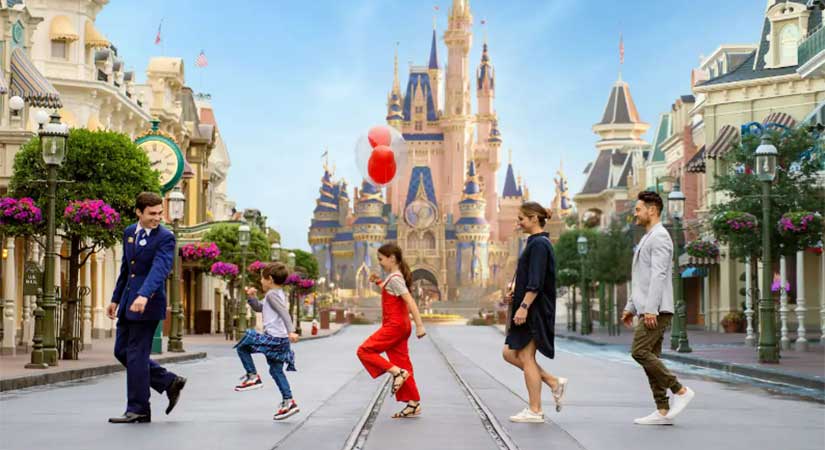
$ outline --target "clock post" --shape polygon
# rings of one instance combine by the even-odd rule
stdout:
[[[174,138],[159,129],[160,120],[155,119],[151,120],[152,128],[136,139],[135,144],[145,152],[150,161],[151,167],[158,172],[162,197],[176,186],[182,177],[184,166],[184,158],[181,150]],[[170,351],[183,351],[180,341],[182,334],[182,321],[179,296],[177,292],[179,281],[176,285],[173,273],[173,285],[170,297],[172,311],[170,333]],[[163,323],[161,322],[156,330],[152,346],[152,353],[162,353],[162,333]],[[180,270],[176,265],[172,271]],[[177,247],[174,260],[177,261]]]

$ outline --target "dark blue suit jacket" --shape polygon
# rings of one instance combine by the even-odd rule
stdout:
[[[176,246],[175,236],[161,225],[154,229],[146,239],[146,245],[140,246],[136,236],[137,224],[133,224],[125,229],[123,239],[123,255],[121,268],[112,297],[112,302],[119,304],[118,317],[130,320],[164,320],[166,316],[167,304],[165,281],[171,270]],[[129,311],[130,306],[139,295],[146,297],[148,301],[143,314]]]

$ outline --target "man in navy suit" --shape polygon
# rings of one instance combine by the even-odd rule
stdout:
[[[136,197],[136,213],[139,221],[125,229],[123,239],[123,255],[121,268],[107,313],[109,317],[118,319],[114,355],[127,369],[127,408],[123,416],[110,418],[110,423],[140,423],[151,422],[150,387],[161,393],[165,392],[169,400],[166,415],[172,411],[187,380],[168,371],[149,358],[154,334],[159,322],[165,318],[167,307],[165,281],[172,267],[176,243],[174,235],[160,224],[163,212],[163,199],[155,193],[145,192]]]

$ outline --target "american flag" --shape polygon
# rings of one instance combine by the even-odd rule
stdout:
[[[620,35],[619,51],[620,57],[620,65],[623,64],[624,56],[624,51],[623,38],[621,32]]]
[[[156,36],[154,41],[155,45],[159,45],[161,42],[161,35],[162,19],[159,25]]]
[[[201,51],[195,62],[196,66],[202,68],[208,66],[208,60],[203,51]]]

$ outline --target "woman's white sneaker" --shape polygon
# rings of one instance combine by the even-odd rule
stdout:
[[[518,423],[544,423],[544,413],[536,413],[532,412],[529,408],[526,408],[520,412],[516,415],[510,417],[510,421]]]
[[[671,425],[673,424],[672,420],[661,414],[657,410],[645,417],[634,419],[634,424],[645,425]]]

